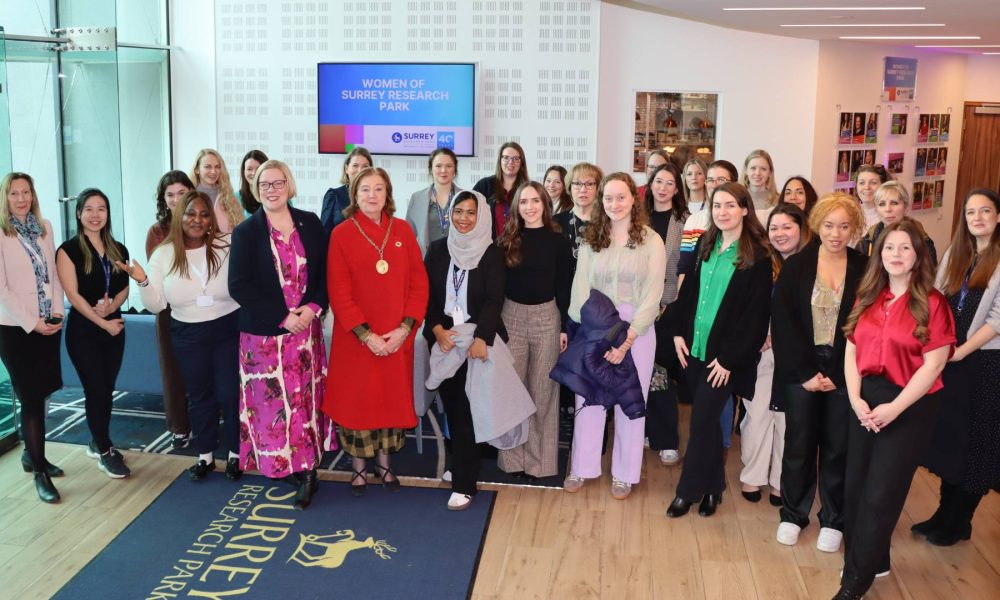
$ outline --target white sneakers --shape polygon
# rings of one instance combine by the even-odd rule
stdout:
[[[781,522],[777,530],[776,537],[776,541],[784,545],[792,546],[796,544],[801,530],[799,526],[789,522]]]
[[[816,548],[821,551],[831,553],[838,552],[844,535],[838,530],[830,528],[822,527],[817,538]],[[781,522],[776,533],[776,539],[779,543],[791,546],[797,543],[802,528],[790,522]]]
[[[670,466],[678,464],[680,460],[680,458],[678,450],[661,450],[659,453],[660,462],[665,465]]]
[[[632,484],[613,479],[611,490],[612,497],[618,500],[624,500],[630,495],[632,486]]]
[[[452,493],[448,501],[447,506],[448,510],[456,511],[465,510],[471,503],[472,498],[469,494]]]
[[[817,539],[816,548],[821,551],[831,553],[838,552],[843,538],[843,533],[835,529],[823,527],[821,528]]]

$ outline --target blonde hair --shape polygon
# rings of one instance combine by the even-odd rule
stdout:
[[[768,203],[769,208],[775,206],[779,200],[779,196],[775,182],[774,164],[770,155],[766,150],[760,149],[755,149],[749,153],[745,160],[743,173],[740,179],[740,183],[749,190],[750,186],[748,171],[750,161],[756,158],[761,158],[765,160],[769,168],[769,173],[767,185]]]
[[[276,169],[281,171],[286,180],[286,189],[288,192],[288,201],[290,201],[297,195],[297,186],[294,178],[287,164],[281,161],[274,159],[269,159],[260,165],[255,173],[251,191],[255,199],[260,203],[259,180],[261,175],[265,170]]]
[[[6,235],[10,237],[16,237],[17,234],[10,222],[11,217],[8,198],[13,182],[17,180],[23,180],[27,181],[32,198],[30,211],[42,226],[42,218],[39,204],[32,177],[26,173],[18,172],[11,172],[6,175],[0,183],[0,229]],[[41,229],[41,237],[45,238],[46,232],[44,225]]]
[[[822,197],[813,208],[809,215],[809,226],[817,235],[823,222],[832,212],[842,208],[847,214],[851,230],[850,237],[852,241],[857,240],[864,231],[865,223],[865,217],[856,199],[847,193],[841,192],[833,192]]]
[[[874,194],[874,203],[876,207],[881,199],[890,194],[894,194],[897,198],[903,202],[905,210],[911,209],[911,198],[905,186],[898,182],[893,180],[889,180],[881,184]]]
[[[217,197],[216,202],[220,203],[229,221],[229,226],[233,228],[244,220],[243,208],[237,198],[231,183],[230,176],[224,160],[219,152],[213,149],[205,148],[198,153],[190,175],[190,179],[196,187],[202,184],[198,171],[202,160],[205,156],[214,156],[219,162],[221,171],[217,185]]]

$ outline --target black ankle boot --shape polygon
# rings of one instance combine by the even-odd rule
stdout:
[[[44,472],[35,472],[34,477],[35,487],[40,499],[44,502],[49,503],[56,503],[60,501],[60,495],[54,486],[48,473]]]
[[[927,520],[915,524],[911,527],[911,531],[915,534],[923,536],[928,536],[940,527],[944,521],[949,509],[950,505],[953,501],[954,493],[957,487],[942,480],[940,488],[940,502],[938,507],[934,514]]]
[[[977,494],[971,494],[957,489],[942,522],[939,526],[926,537],[927,541],[933,545],[940,546],[951,546],[961,541],[970,540],[972,529],[971,521],[975,511],[982,497]]]
[[[318,483],[316,469],[312,469],[299,474],[300,484],[299,489],[295,496],[294,508],[298,510],[304,510],[309,506],[314,495],[318,489]]]
[[[27,473],[32,473],[34,470],[33,465],[27,450],[23,450],[21,458],[21,463],[23,471]],[[61,477],[65,474],[62,469],[52,464],[46,458],[45,463],[45,469],[50,477]]]

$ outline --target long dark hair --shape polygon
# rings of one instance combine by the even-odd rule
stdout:
[[[771,255],[771,250],[767,234],[757,217],[749,190],[740,183],[732,182],[727,182],[714,190],[709,201],[714,204],[714,197],[720,193],[727,193],[735,198],[739,207],[746,210],[747,214],[742,219],[742,226],[737,248],[736,268],[741,270],[751,268],[758,259]],[[701,237],[700,241],[701,247],[698,257],[700,261],[707,261],[714,250],[717,241],[722,234],[716,225],[713,219],[709,219],[709,225]]]
[[[675,192],[671,202],[671,207],[670,211],[675,219],[683,221],[687,218],[688,214],[687,205],[686,188],[680,171],[673,161],[668,160],[668,162],[655,168],[648,180],[645,189],[645,204],[647,213],[651,216],[654,211],[654,195],[652,191],[652,183],[660,172],[665,171],[669,172],[674,178],[675,182]]]
[[[200,201],[205,204],[209,217],[206,245],[206,256],[209,278],[218,274],[223,262],[216,251],[229,248],[229,244],[221,238],[225,235],[220,231],[211,200],[206,193],[193,190],[185,194],[183,198],[178,203],[172,217],[170,232],[164,243],[173,245],[174,257],[173,263],[167,274],[177,272],[181,277],[190,278],[184,238],[183,227],[184,213],[193,202]]]
[[[525,154],[522,147],[517,142],[509,141],[500,146],[498,151],[495,169],[495,182],[496,182],[493,199],[495,203],[506,204],[506,195],[503,184],[502,156],[505,149],[513,149],[517,151],[520,158],[519,167],[514,184],[513,189],[518,189],[526,182],[530,180],[527,168]]]
[[[917,258],[910,275],[908,289],[909,293],[908,308],[916,324],[912,335],[923,344],[929,339],[928,327],[929,319],[929,294],[934,284],[934,271],[932,258],[923,237],[923,233],[917,222],[907,216],[899,221],[888,225],[876,241],[864,275],[859,285],[855,305],[842,328],[846,336],[854,335],[855,329],[862,314],[872,306],[889,283],[888,274],[883,265],[882,252],[888,235],[898,230],[907,233]]]
[[[196,188],[189,177],[185,172],[178,170],[173,170],[166,173],[161,177],[157,186],[156,195],[156,220],[158,224],[164,227],[169,228],[172,216],[171,211],[166,202],[165,195],[167,188],[172,185],[177,183],[181,183],[190,191]]]
[[[120,271],[117,263],[124,260],[117,243],[114,239],[112,233],[110,201],[104,192],[96,188],[85,188],[77,197],[76,217],[77,227],[77,240],[84,257],[84,272],[89,275],[92,271],[94,262],[94,256],[87,241],[82,219],[83,210],[87,200],[93,197],[100,197],[104,203],[107,217],[106,222],[100,231],[99,236],[104,247],[105,255],[112,265],[112,270],[116,272]]]
[[[268,160],[267,156],[262,150],[252,149],[244,155],[241,161],[239,175],[241,184],[240,185],[239,198],[245,211],[249,214],[253,214],[261,206],[255,197],[252,190],[251,183],[247,181],[244,172],[247,161],[251,159],[256,160],[259,166]]]
[[[529,181],[519,187],[513,196],[510,211],[503,232],[496,243],[504,252],[505,262],[508,267],[516,267],[521,263],[522,257],[521,253],[522,233],[525,226],[519,211],[519,206],[523,192],[529,188],[535,190],[542,202],[542,227],[554,231],[558,230],[552,219],[552,207],[547,192],[541,183]]]
[[[556,212],[564,212],[572,209],[573,205],[572,197],[569,192],[569,185],[567,182],[567,170],[563,167],[559,165],[553,165],[548,168],[545,173],[543,178],[542,183],[548,178],[550,172],[554,171],[558,173],[563,184],[563,191],[560,197]],[[547,191],[544,197],[548,198]]]
[[[973,235],[969,232],[968,225],[964,218],[964,212],[970,199],[977,194],[986,197],[993,205],[995,211],[1000,212],[1000,195],[988,188],[978,188],[970,191],[963,202],[963,221],[955,230],[950,247],[948,262],[945,268],[942,290],[947,296],[957,294],[961,289],[967,273],[972,269],[968,282],[968,289],[986,289],[991,278],[1000,263],[1000,226],[996,227],[987,248],[981,252],[977,252],[977,243]]]
[[[792,181],[799,181],[803,186],[806,197],[806,202],[804,210],[806,217],[818,201],[818,194],[810,182],[804,176],[792,176],[787,179],[781,190],[778,200],[778,205],[787,204],[784,199],[786,190]]]

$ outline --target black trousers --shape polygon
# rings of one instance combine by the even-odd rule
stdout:
[[[101,453],[107,452],[112,446],[110,435],[110,424],[112,412],[112,401],[116,380],[122,364],[125,345],[125,330],[114,337],[85,318],[74,310],[71,310],[66,329],[66,342],[67,352],[82,384],[85,396],[85,409],[87,422],[94,444]]]
[[[230,452],[239,452],[239,392],[240,388],[238,310],[230,314],[210,321],[197,323],[186,323],[173,319],[171,323],[171,338],[185,386],[194,447],[201,454],[213,452],[219,445]],[[220,411],[223,419],[223,432],[220,439],[218,432]]]
[[[649,438],[650,448],[654,450],[677,450],[679,446],[677,386],[670,380],[667,390],[657,391],[650,391],[648,395],[645,428],[646,437]]]
[[[781,478],[782,505],[780,516],[781,522],[790,522],[802,528],[807,526],[817,487],[817,470],[821,508],[817,516],[821,526],[844,531],[844,490],[846,473],[848,425],[855,420],[845,388],[827,392],[809,392],[799,384],[786,384],[784,388],[786,425]]]
[[[722,431],[719,424],[722,412],[732,393],[732,376],[727,384],[714,389],[707,380],[709,370],[706,363],[690,355],[685,373],[688,381],[688,389],[692,391],[692,409],[689,439],[676,495],[689,502],[697,502],[706,494],[721,494],[726,487],[723,457]]]
[[[466,361],[454,375],[441,383],[439,393],[445,408],[451,440],[452,466],[452,488],[455,493],[475,495],[477,491],[477,482],[480,470],[481,446],[476,443],[474,429],[469,400],[465,392],[467,365]]]
[[[33,332],[26,332],[19,326],[0,326],[0,358],[8,372],[12,389],[21,407],[21,428],[26,448],[33,465],[35,472],[43,472],[46,463],[44,451],[45,437],[45,399],[62,386],[60,363],[60,345],[62,332],[47,336]]]
[[[934,393],[925,396],[912,405],[893,422],[876,434],[865,429],[853,415],[850,419],[845,508],[845,564],[842,585],[863,593],[872,585],[876,572],[887,570],[891,536],[902,510],[920,458],[930,438],[941,404],[942,394]],[[862,397],[871,408],[892,401],[902,389],[882,377],[865,377],[862,381]]]

